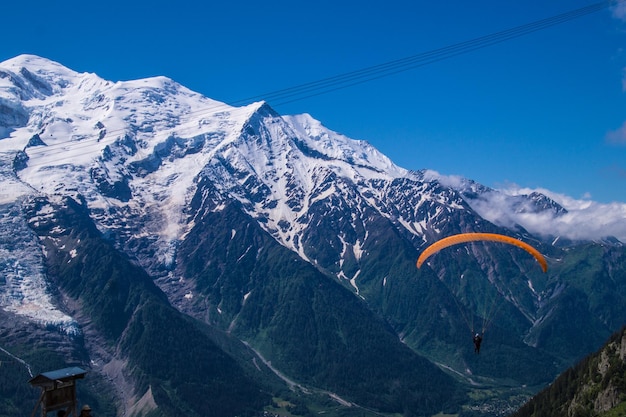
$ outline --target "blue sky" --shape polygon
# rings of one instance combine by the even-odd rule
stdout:
[[[626,98],[624,83],[626,63],[626,24],[618,11],[607,8],[518,38],[368,82],[288,103],[268,101],[281,114],[309,113],[329,128],[352,138],[367,140],[405,169],[432,169],[446,175],[459,175],[496,188],[515,186],[545,189],[577,199],[601,202],[626,202]],[[91,72],[113,82],[164,75],[208,97],[229,103],[434,50],[594,4],[579,0],[514,0],[505,2],[492,0],[434,2],[389,0],[384,2],[321,0],[315,2],[275,1],[163,1],[55,2],[34,0],[29,2],[5,2],[0,8],[3,17],[0,62],[26,52],[57,61],[75,71]]]

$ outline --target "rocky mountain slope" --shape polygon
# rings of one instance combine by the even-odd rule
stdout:
[[[626,411],[626,327],[619,332],[615,333],[600,350],[582,360],[562,374],[547,388],[543,390],[511,417],[574,416],[595,416],[604,417],[625,415]]]

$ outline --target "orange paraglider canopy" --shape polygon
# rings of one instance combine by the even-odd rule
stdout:
[[[424,261],[433,254],[444,248],[457,244],[473,241],[495,241],[515,245],[529,252],[538,262],[541,266],[543,272],[547,272],[547,262],[541,253],[533,247],[521,240],[504,235],[492,233],[462,233],[456,235],[450,236],[442,239],[434,243],[425,249],[419,257],[417,261],[417,267],[420,268]]]

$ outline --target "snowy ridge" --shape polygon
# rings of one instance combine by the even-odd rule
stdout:
[[[304,259],[308,258],[298,246],[296,237],[309,225],[303,220],[312,205],[318,201],[327,199],[336,194],[344,195],[346,191],[341,189],[343,181],[361,185],[373,193],[379,193],[368,184],[378,181],[388,182],[397,177],[409,175],[409,171],[399,168],[365,142],[352,140],[326,129],[318,122],[307,115],[281,117],[268,108],[259,110],[247,126],[246,135],[239,138],[220,154],[220,158],[225,158],[238,172],[236,176],[228,173],[221,159],[215,159],[211,162],[213,170],[206,170],[204,175],[211,177],[223,190],[239,200],[248,210],[251,215],[268,221],[260,223],[282,243],[299,253]],[[338,180],[329,181],[332,176]]]

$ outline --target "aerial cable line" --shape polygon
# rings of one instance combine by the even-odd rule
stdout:
[[[361,84],[427,65],[473,51],[497,44],[585,16],[615,5],[624,3],[626,0],[610,0],[593,4],[553,16],[455,44],[399,59],[295,86],[222,104],[218,104],[187,113],[186,117],[195,117],[225,110],[231,107],[248,105],[257,100],[267,101],[276,100],[271,106],[275,107]],[[48,153],[55,151],[49,147],[60,146],[73,141],[69,140],[52,144],[43,152]],[[107,131],[105,135],[124,132],[126,128]],[[197,123],[196,119],[188,119],[188,123]],[[179,124],[172,132],[181,129]],[[238,108],[231,111],[237,113]]]
[[[429,64],[496,44],[572,20],[601,10],[626,0],[611,0],[590,5],[554,16],[466,41],[377,65],[311,82],[280,90],[235,101],[228,104],[237,105],[257,99],[268,100],[295,97],[304,93],[310,93],[305,96],[274,104],[276,106],[322,94],[381,78]]]

